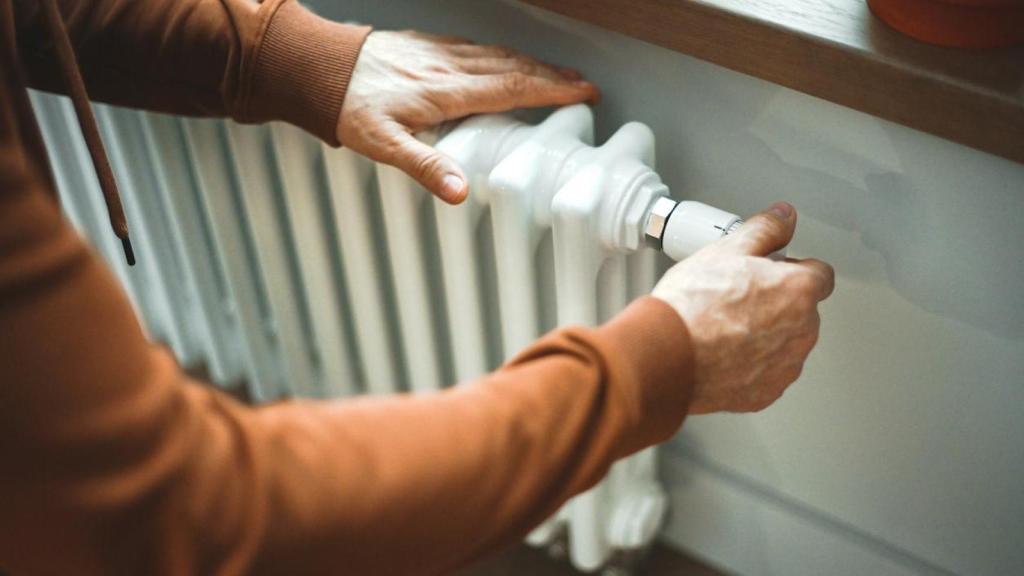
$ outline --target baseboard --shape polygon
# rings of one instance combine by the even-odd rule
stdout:
[[[669,521],[662,533],[662,541],[725,572],[746,576],[908,576],[913,575],[948,576],[952,573],[809,508],[716,466],[698,456],[669,445],[661,451],[661,473],[668,488],[671,508]]]

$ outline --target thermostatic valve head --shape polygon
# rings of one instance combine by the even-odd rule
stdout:
[[[729,235],[733,233],[741,227],[745,222],[744,220],[740,219],[734,223],[725,231],[725,235]]]
[[[667,255],[675,260],[681,260],[730,233],[744,223],[739,216],[699,202],[691,201],[676,202],[663,198],[674,205],[656,203],[649,219],[647,229],[649,234],[660,229],[661,233],[656,244]],[[660,210],[659,215],[654,212]]]
[[[674,260],[682,260],[706,246],[738,230],[745,223],[739,216],[699,202],[691,201],[676,202],[667,197],[661,197],[652,206],[647,217],[645,228],[645,240],[651,246],[662,251]],[[766,256],[771,259],[781,261],[786,260],[786,250],[782,249]]]

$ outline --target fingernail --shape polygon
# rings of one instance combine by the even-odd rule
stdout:
[[[787,220],[793,215],[793,207],[789,204],[785,202],[779,202],[772,205],[769,209],[771,213],[783,220]]]
[[[452,174],[448,174],[443,177],[442,184],[442,192],[445,197],[450,200],[456,200],[461,198],[463,189],[465,185],[464,180],[459,176]]]

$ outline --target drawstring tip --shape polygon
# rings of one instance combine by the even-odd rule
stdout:
[[[125,236],[121,240],[122,245],[126,261],[129,266],[134,266],[136,262],[135,256],[131,242],[129,237]]]

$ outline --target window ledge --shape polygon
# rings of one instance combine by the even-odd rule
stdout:
[[[1024,164],[1024,47],[973,51],[936,47],[902,36],[871,15],[864,0],[666,0],[523,0],[528,3],[708,61],[756,77],[1019,162]]]

